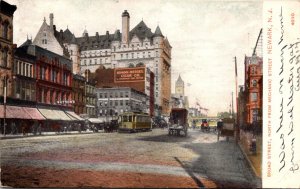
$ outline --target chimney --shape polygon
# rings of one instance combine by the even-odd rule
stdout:
[[[53,26],[53,21],[54,17],[53,13],[50,13],[50,17],[49,15],[50,21],[50,28],[53,33],[54,33]]]

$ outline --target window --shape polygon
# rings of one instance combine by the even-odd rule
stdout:
[[[45,67],[41,67],[40,72],[40,79],[44,80],[45,78]]]
[[[97,59],[94,59],[94,64],[97,64]]]
[[[121,54],[121,59],[123,59],[123,54]]]
[[[27,64],[25,64],[25,75],[23,76],[28,76],[29,74],[29,65]]]
[[[251,93],[251,102],[256,102],[257,100],[257,93]]]
[[[132,60],[134,57],[134,53],[132,53]]]
[[[1,60],[1,64],[0,65],[6,67],[7,67],[8,52],[7,48],[6,50],[5,48],[2,52]]]
[[[8,24],[6,21],[3,25],[2,30],[2,37],[6,39],[8,39]]]
[[[126,59],[128,59],[128,53],[126,53]]]
[[[33,76],[32,71],[32,67],[34,66],[30,65],[29,72],[29,77],[32,77]]]
[[[252,86],[255,87],[257,86],[257,80],[253,79],[252,82]]]
[[[151,57],[151,52],[148,52],[148,57]]]

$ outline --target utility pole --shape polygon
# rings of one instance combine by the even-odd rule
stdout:
[[[232,111],[231,109],[232,117],[233,118],[234,118],[234,114],[233,103],[233,91],[232,94],[232,100],[231,107]]]
[[[237,60],[235,56],[235,83],[236,87],[235,85],[236,89],[236,143],[238,143],[240,134],[239,122],[239,118],[238,103],[238,88],[237,73]]]

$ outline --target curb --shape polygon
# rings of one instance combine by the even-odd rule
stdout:
[[[239,141],[238,144],[244,156],[251,168],[253,173],[254,173],[257,178],[261,179],[261,178],[252,164],[251,160],[249,159],[246,153],[242,147]]]
[[[80,133],[59,133],[61,134],[52,133],[37,135],[17,135],[13,136],[15,135],[11,136],[13,135],[7,136],[3,136],[3,134],[0,138],[0,140],[14,139],[23,138],[32,138],[36,137],[51,136],[59,136],[72,135],[76,135],[91,134],[96,133],[94,132],[84,132]]]

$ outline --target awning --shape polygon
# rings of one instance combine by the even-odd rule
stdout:
[[[42,114],[36,109],[38,108],[35,108],[23,107],[23,110],[27,112],[33,120],[45,120],[44,116],[40,115]]]
[[[47,119],[52,120],[56,120],[71,121],[70,117],[69,117],[61,110],[50,109],[42,108],[38,108],[38,109],[43,116]]]
[[[31,114],[29,114],[25,111],[24,111],[23,107],[13,106],[6,105],[6,118],[9,119],[32,119],[30,115]],[[0,105],[0,118],[4,118],[4,105]]]
[[[83,121],[84,119],[79,116],[74,112],[69,111],[65,111],[65,113],[73,120],[77,120],[75,121],[79,120],[77,121]]]
[[[72,120],[64,111],[60,110],[53,110],[60,116],[61,120],[67,121],[71,121]]]
[[[92,123],[103,123],[104,121],[104,120],[96,118],[89,118],[88,121],[90,121]]]

